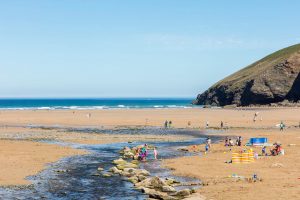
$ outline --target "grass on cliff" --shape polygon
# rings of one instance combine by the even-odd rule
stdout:
[[[300,44],[298,44],[282,49],[271,54],[244,68],[229,76],[213,85],[211,88],[217,87],[220,85],[225,84],[232,85],[233,88],[236,88],[243,84],[247,81],[252,79],[252,78],[257,76],[262,73],[269,68],[282,62],[289,58],[291,55],[299,51],[300,51]]]

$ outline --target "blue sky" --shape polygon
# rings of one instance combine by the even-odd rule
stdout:
[[[290,1],[274,0],[264,1],[254,0],[250,1],[178,0],[150,0],[146,1],[134,0],[87,0],[56,0],[32,1],[0,0],[0,97],[194,97],[215,82],[222,78],[278,49],[300,42],[300,27],[298,23],[300,19],[300,1]]]

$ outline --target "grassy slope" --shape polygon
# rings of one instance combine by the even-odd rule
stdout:
[[[229,76],[213,85],[212,88],[216,87],[220,85],[225,84],[232,85],[233,88],[236,88],[243,84],[247,81],[252,79],[253,77],[257,76],[267,69],[285,60],[291,56],[294,52],[300,51],[300,44],[297,44],[280,50],[271,54],[252,64],[248,66]]]

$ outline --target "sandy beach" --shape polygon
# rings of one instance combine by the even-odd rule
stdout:
[[[97,110],[1,110],[0,115],[0,138],[1,164],[0,177],[0,185],[17,185],[30,183],[25,178],[30,175],[34,175],[46,167],[47,163],[54,162],[63,157],[87,153],[83,151],[40,142],[39,140],[43,139],[83,144],[104,144],[118,142],[141,141],[171,141],[187,139],[189,137],[169,135],[114,135],[77,132],[68,132],[50,127],[79,127],[102,128],[106,129],[125,127],[162,126],[165,120],[172,120],[172,126],[178,128],[189,128],[197,130],[204,130],[205,124],[209,122],[208,134],[236,136],[241,135],[245,141],[254,136],[268,137],[270,142],[280,141],[286,151],[286,155],[279,157],[269,157],[263,158],[252,164],[244,165],[235,165],[223,163],[231,157],[229,151],[221,144],[214,144],[211,153],[204,156],[184,157],[165,161],[165,166],[174,169],[174,173],[186,176],[196,177],[208,183],[208,185],[196,191],[209,199],[251,199],[255,198],[294,199],[299,195],[299,165],[300,129],[296,128],[300,122],[299,108],[213,109],[206,109],[194,108],[192,109],[141,109]],[[247,177],[256,172],[264,181],[257,183],[249,183],[239,182],[227,177],[234,173]],[[282,120],[288,126],[284,132],[280,132],[276,126]],[[226,130],[218,130],[223,120]],[[258,112],[257,121],[253,122],[254,112]],[[43,126],[51,128],[31,128],[36,126]],[[198,150],[204,150],[203,145]],[[288,144],[296,144],[291,146]]]

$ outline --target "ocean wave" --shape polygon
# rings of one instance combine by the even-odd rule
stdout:
[[[141,105],[132,105],[128,106],[124,105],[117,105],[105,106],[107,105],[99,106],[77,106],[71,105],[73,106],[47,106],[33,107],[35,106],[29,107],[0,107],[0,110],[95,110],[114,109],[171,109],[182,108],[187,109],[197,107],[195,106],[171,105],[149,105],[145,106]]]

